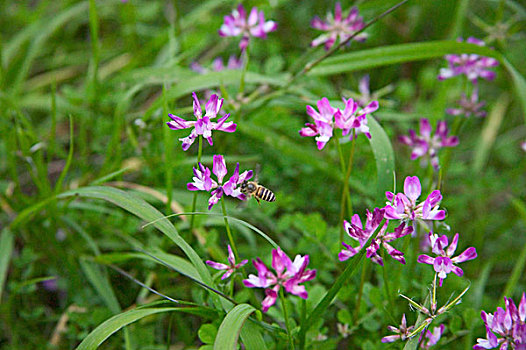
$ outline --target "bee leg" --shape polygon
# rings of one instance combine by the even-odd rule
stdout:
[[[260,199],[256,197],[254,197],[256,200],[258,204],[259,206],[260,204]]]

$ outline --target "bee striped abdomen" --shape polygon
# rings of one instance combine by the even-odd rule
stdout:
[[[256,193],[256,197],[262,200],[269,202],[274,202],[276,198],[275,197],[274,193],[268,189],[262,186],[259,186]]]

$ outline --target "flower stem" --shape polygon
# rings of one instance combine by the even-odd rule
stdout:
[[[224,219],[225,224],[227,232],[227,235],[232,249],[236,260],[238,260],[239,259],[237,250],[231,231],[228,221],[227,216],[226,208],[224,198],[224,196],[221,197],[221,202]]]
[[[294,349],[294,342],[291,331],[289,322],[287,306],[286,307],[286,302],[283,291],[283,288],[280,288],[279,293],[282,305],[284,320],[285,318],[285,323],[287,331],[289,343],[289,349]]]
[[[244,56],[245,56],[243,68],[241,74],[240,84],[239,91],[239,96],[241,97],[243,95],[245,87],[245,76],[248,68],[249,58],[249,47],[248,45],[245,49]]]
[[[338,225],[340,226],[340,241],[343,241],[344,233],[343,227],[343,223],[345,212],[346,203],[347,203],[348,215],[351,216],[352,214],[352,204],[349,192],[349,187],[348,183],[352,167],[354,151],[354,137],[353,139],[351,149],[349,155],[349,159],[347,167],[344,160],[343,153],[341,146],[337,137],[335,137],[335,140],[339,154],[341,169],[343,177],[343,183],[341,200],[340,205],[340,213]]]
[[[383,264],[382,268],[383,272],[384,286],[386,295],[386,299],[387,297],[390,308],[392,312],[394,309],[393,303],[391,295],[389,286],[387,270],[386,267],[385,250],[382,250],[382,254]]]
[[[202,135],[198,135],[198,147],[197,164],[198,169],[201,161],[202,151]],[[192,207],[191,211],[192,213],[196,211],[197,191],[194,194],[192,203]],[[190,230],[192,233],[194,226],[195,215],[191,215]]]
[[[360,307],[363,293],[363,289],[367,273],[367,268],[368,266],[367,261],[363,261],[360,284],[358,292],[358,296],[355,309],[354,318],[356,324],[359,318]]]

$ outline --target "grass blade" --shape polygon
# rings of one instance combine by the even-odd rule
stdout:
[[[6,227],[2,232],[0,239],[0,301],[2,295],[4,283],[6,280],[9,264],[14,247],[14,238],[11,231]]]
[[[235,307],[226,315],[219,328],[214,344],[214,350],[226,350],[230,349],[235,350],[237,347],[237,342],[243,325],[247,319],[256,309],[250,305],[246,304],[240,304]]]

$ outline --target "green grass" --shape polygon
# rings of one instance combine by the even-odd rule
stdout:
[[[380,97],[380,109],[369,122],[372,141],[361,135],[355,140],[352,171],[348,183],[353,212],[364,218],[365,210],[385,205],[385,191],[401,192],[406,176],[420,177],[424,196],[440,186],[448,218],[432,228],[451,237],[460,232],[459,252],[474,245],[479,258],[462,264],[464,277],[449,275],[439,290],[438,305],[444,305],[471,285],[461,304],[433,322],[431,328],[443,322],[447,330],[436,348],[469,349],[485,332],[479,311],[494,312],[506,295],[518,302],[526,287],[526,154],[519,146],[526,138],[526,66],[526,7],[520,1],[504,0],[429,2],[410,1],[366,29],[368,40],[341,48],[312,68],[308,65],[323,56],[323,48],[309,48],[310,41],[321,33],[309,27],[311,17],[333,11],[334,4],[316,1],[244,1],[246,7],[256,6],[279,25],[266,39],[251,38],[248,71],[229,70],[199,74],[189,68],[193,61],[210,68],[213,58],[239,57],[238,38],[219,38],[217,31],[237,2],[221,0],[186,1],[111,0],[5,1],[0,12],[0,321],[0,349],[96,349],[157,349],[234,348],[239,341],[249,348],[287,349],[293,337],[295,348],[414,348],[417,341],[387,345],[379,342],[405,313],[410,325],[423,320],[398,293],[423,303],[433,280],[432,268],[415,262],[420,252],[416,238],[392,242],[406,256],[405,266],[386,257],[385,271],[360,255],[344,263],[338,261],[341,199],[344,177],[334,139],[318,152],[313,138],[301,138],[297,132],[310,120],[304,108],[327,96],[333,106],[344,108],[340,98],[358,94],[359,80],[368,73],[373,94],[380,89],[390,92]],[[309,254],[309,268],[318,270],[316,278],[305,285],[310,297],[305,301],[286,292],[286,304],[278,300],[268,313],[260,313],[264,290],[243,288],[242,280],[256,271],[250,262],[229,280],[220,280],[221,273],[206,266],[205,260],[226,262],[228,241],[219,203],[207,215],[208,195],[198,192],[195,213],[191,213],[194,193],[187,190],[198,155],[198,141],[185,153],[179,140],[190,132],[167,129],[168,112],[194,121],[191,92],[204,99],[206,90],[213,90],[225,99],[223,109],[237,125],[236,133],[213,132],[213,147],[203,140],[202,163],[212,168],[212,155],[224,154],[230,175],[239,161],[241,171],[261,165],[259,182],[277,195],[276,203],[240,202],[227,196],[225,205],[239,257],[250,261],[259,257],[270,266],[272,249],[279,245],[289,256]],[[456,119],[444,113],[472,86],[461,78],[438,81],[435,76],[446,64],[444,54],[474,53],[498,59],[495,81],[479,80],[479,95],[486,103],[487,119]],[[429,118],[433,127],[444,118],[460,139],[458,147],[440,151],[441,175],[410,159],[410,151],[396,139],[417,126],[419,118]],[[357,1],[366,23],[395,5],[398,1]],[[504,36],[483,47],[454,41],[459,37],[491,40],[491,27],[498,22],[510,24]],[[337,332],[337,323],[348,324],[351,334],[345,339]],[[345,164],[352,142],[341,142]],[[180,302],[163,301],[151,289]],[[354,4],[342,0],[344,12]]]

